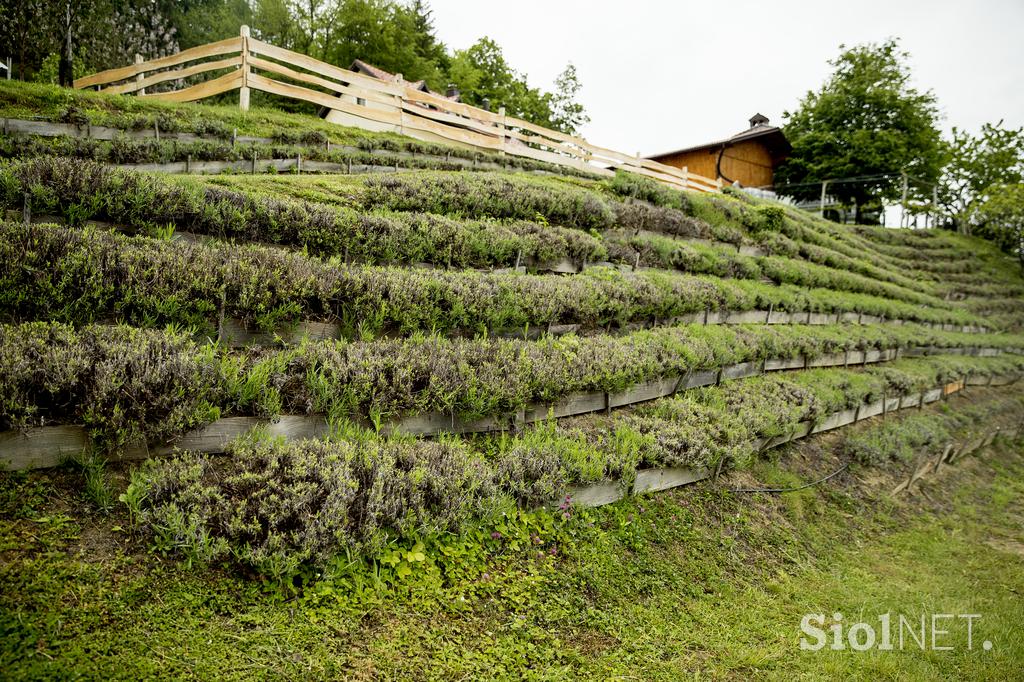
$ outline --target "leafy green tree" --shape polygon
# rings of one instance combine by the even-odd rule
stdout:
[[[253,13],[251,29],[255,37],[280,47],[292,50],[296,49],[300,33],[297,20],[288,0],[255,0],[252,11]]]
[[[159,8],[160,3],[141,3],[158,8],[173,29],[173,35],[180,49],[186,49],[238,35],[240,25],[252,25],[254,21],[253,6],[246,0],[180,0],[168,2],[163,1],[164,8]]]
[[[462,94],[462,100],[470,104],[495,110],[504,106],[508,115],[522,118],[539,125],[553,127],[552,95],[530,87],[525,76],[519,73],[508,64],[500,47],[492,38],[484,37],[468,48],[456,52],[452,59],[449,74],[451,81],[457,85]]]
[[[1004,252],[1016,256],[1024,270],[1024,183],[992,186],[986,190],[986,198],[981,202],[973,216],[975,227],[975,234],[995,242]]]
[[[444,77],[436,57],[438,50],[445,51],[432,34],[421,32],[431,30],[429,12],[424,5],[407,7],[388,0],[342,0],[333,16],[330,41],[325,50],[326,59],[347,68],[356,58],[393,73],[401,73],[407,81],[426,80],[430,87],[440,90],[444,85]]]
[[[937,127],[939,115],[934,94],[930,91],[921,92],[911,86],[908,54],[900,49],[896,40],[891,39],[881,44],[870,43],[843,50],[838,58],[829,62],[835,71],[818,92],[807,92],[796,112],[784,112],[784,131],[793,148],[790,158],[776,172],[776,182],[784,193],[800,198],[813,198],[819,194],[821,181],[845,178],[857,179],[829,185],[829,193],[844,203],[854,205],[858,223],[865,204],[897,199],[901,190],[901,172],[913,176],[919,185],[937,182],[946,159],[946,150]]]
[[[1003,128],[1003,121],[993,124],[984,124],[979,134],[974,135],[956,128],[952,130],[951,159],[945,170],[939,198],[941,203],[952,216],[955,227],[964,233],[970,229],[972,211],[976,204],[985,200],[987,188],[1018,183],[1024,181],[1024,128],[1011,129]]]
[[[585,112],[583,105],[576,100],[582,87],[577,74],[576,67],[570,62],[555,81],[555,91],[551,100],[552,115],[551,120],[555,128],[569,134],[576,134],[581,126],[589,122],[590,118]]]

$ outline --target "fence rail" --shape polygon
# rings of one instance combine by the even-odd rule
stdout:
[[[111,94],[132,94],[150,99],[179,102],[193,101],[238,89],[240,108],[248,110],[251,89],[311,103],[327,109],[327,121],[378,131],[395,132],[426,141],[440,142],[524,157],[608,177],[618,169],[645,176],[679,189],[716,193],[721,189],[720,181],[688,172],[685,167],[681,169],[594,145],[580,137],[552,130],[506,114],[503,107],[495,113],[417,89],[399,78],[395,81],[385,81],[344,69],[251,37],[245,25],[237,37],[185,50],[177,54],[147,61],[137,58],[134,64],[89,75],[74,81],[75,88],[95,88]],[[178,80],[181,87],[165,92],[146,92],[147,87]],[[216,72],[225,73],[192,85],[184,84],[188,77]]]

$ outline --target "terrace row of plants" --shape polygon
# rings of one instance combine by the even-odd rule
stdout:
[[[432,412],[472,417],[508,415],[533,404],[549,404],[579,392],[616,392],[641,383],[744,362],[780,358],[814,358],[843,351],[919,347],[924,344],[940,349],[972,348],[977,336],[905,326],[829,327],[707,327],[692,325],[639,331],[620,337],[550,337],[534,342],[498,339],[447,339],[435,336],[372,342],[306,342],[294,348],[233,353],[214,345],[197,343],[184,333],[97,325],[76,330],[66,325],[40,322],[0,326],[0,430],[55,423],[83,424],[96,445],[109,450],[140,440],[159,443],[227,415],[247,415],[269,418],[282,414],[321,414],[334,421],[345,418],[368,419],[379,426],[391,417]],[[1020,336],[986,335],[985,343],[1013,354],[990,358],[953,357],[958,366],[1009,370],[1024,366]]]
[[[396,538],[420,538],[459,531],[469,520],[514,512],[516,506],[531,506],[559,499],[572,484],[619,479],[628,487],[638,468],[653,466],[712,466],[722,458],[742,467],[756,455],[756,440],[791,432],[800,424],[912,386],[924,389],[943,384],[963,369],[935,359],[903,361],[883,372],[839,370],[813,371],[754,379],[660,400],[629,414],[589,418],[570,424],[543,423],[521,435],[466,439],[451,437],[433,441],[386,438],[351,427],[341,428],[332,439],[287,444],[255,433],[234,443],[225,457],[212,458],[185,452],[170,460],[151,460],[134,472],[126,496],[133,519],[149,533],[158,549],[179,552],[199,562],[233,560],[279,581],[324,570],[335,556],[378,552]],[[561,513],[571,514],[573,499],[562,500]]]
[[[129,129],[148,129],[156,126],[166,132],[188,132],[227,139],[235,133],[262,135],[284,143],[303,142],[317,146],[325,137],[335,144],[357,145],[365,149],[390,149],[401,152],[461,154],[459,150],[438,145],[437,149],[403,136],[375,133],[323,123],[307,116],[287,114],[271,109],[243,113],[233,108],[160,103],[135,98],[111,97],[80,91],[57,91],[43,86],[6,82],[0,88],[0,110],[5,116],[40,117],[82,125],[89,123]],[[686,195],[633,175],[622,174],[609,183],[609,189],[620,196],[630,196],[664,206],[686,209]],[[725,197],[711,197],[694,208],[715,204],[757,203],[741,192],[735,192],[733,202],[724,202]],[[952,265],[969,272],[971,267],[957,262],[940,262],[933,259],[921,265],[929,267]],[[799,211],[786,210],[787,217],[791,220],[802,215]],[[804,216],[820,232],[823,224]],[[929,239],[920,239],[914,245],[931,244]],[[889,240],[916,238],[889,236]],[[840,235],[850,232],[845,228],[838,228]]]
[[[944,306],[940,299],[860,275],[781,257],[753,257],[740,255],[735,249],[652,235],[597,238],[585,232],[524,221],[504,223],[487,220],[456,220],[433,214],[411,213],[369,214],[302,201],[283,201],[125,171],[116,171],[98,164],[52,159],[41,159],[0,167],[0,208],[20,209],[28,196],[32,212],[62,216],[71,225],[90,220],[102,220],[145,233],[156,234],[170,226],[199,234],[300,247],[317,256],[343,255],[348,260],[369,264],[426,263],[456,267],[508,267],[518,263],[550,263],[568,260],[578,265],[606,261],[677,269],[697,274],[756,279],[767,277],[776,282],[870,294],[931,306]]]
[[[615,229],[628,233],[644,230],[668,235],[717,239],[725,244],[740,245],[751,238],[771,253],[810,260],[819,264],[836,267],[933,296],[945,294],[949,288],[936,280],[926,282],[906,276],[906,263],[889,263],[883,269],[865,260],[864,254],[871,252],[862,245],[848,245],[812,229],[800,231],[813,241],[796,241],[764,225],[792,221],[780,207],[766,206],[748,210],[740,202],[713,195],[693,195],[676,192],[680,198],[673,207],[661,207],[660,213],[646,203],[624,204],[599,191],[602,185],[557,178],[536,178],[496,174],[443,174],[419,173],[405,176],[353,178],[334,176],[305,177],[209,178],[203,181],[259,197],[269,194],[369,210],[383,208],[400,211],[429,210],[459,217],[483,217],[507,220],[530,220],[604,232],[607,240]],[[740,205],[746,213],[735,219],[721,206]],[[971,263],[956,262],[957,267],[971,269]]]
[[[859,226],[855,230],[816,218],[808,213],[791,207],[782,207],[783,219],[774,223],[772,230],[759,230],[755,211],[758,203],[745,193],[727,189],[726,195],[702,195],[694,199],[705,206],[700,213],[707,220],[726,220],[751,227],[757,240],[775,242],[780,238],[826,249],[833,256],[840,255],[857,261],[870,252],[874,263],[881,265],[882,270],[896,269],[933,279],[950,272],[969,273],[977,277],[980,268],[987,275],[1016,274],[1007,270],[997,250],[984,242],[967,240],[949,232],[932,230],[924,231],[891,230],[879,227]],[[903,248],[897,255],[885,252],[888,241],[894,239],[889,233],[913,233],[912,247]],[[965,251],[973,256],[968,261],[962,257]]]
[[[0,159],[29,159],[49,156],[86,160],[117,165],[152,165],[207,162],[247,162],[239,171],[248,171],[248,164],[254,157],[258,160],[287,160],[301,157],[304,162],[326,162],[343,168],[365,166],[385,168],[420,169],[452,171],[478,166],[487,168],[571,174],[579,173],[570,167],[560,167],[516,155],[502,156],[485,153],[455,154],[449,149],[430,149],[422,152],[400,151],[388,152],[386,146],[378,148],[328,147],[324,144],[276,143],[233,144],[229,141],[209,140],[184,141],[163,139],[137,139],[118,137],[110,140],[67,136],[47,137],[11,134],[0,137]]]
[[[372,176],[359,179],[356,185],[349,183],[340,184],[339,189],[364,207],[422,211],[469,217],[491,217],[503,219],[534,219],[539,215],[552,224],[583,229],[607,230],[616,227],[657,231],[671,235],[709,237],[726,243],[741,244],[748,238],[781,255],[800,255],[800,247],[781,248],[776,237],[781,236],[797,242],[811,244],[862,262],[868,267],[861,274],[876,276],[878,268],[865,259],[865,254],[873,255],[869,244],[846,244],[824,233],[822,229],[802,228],[785,233],[788,227],[797,225],[781,207],[766,204],[753,208],[717,195],[685,195],[684,209],[664,208],[661,215],[651,213],[647,204],[612,202],[584,184],[556,178],[545,179],[497,174],[427,173],[391,176]],[[907,262],[892,262],[887,266],[897,274],[895,283],[920,290],[921,284],[905,276]],[[730,203],[742,209],[742,213],[732,215],[724,210]],[[631,219],[623,206],[644,217]],[[331,179],[319,184],[324,188],[339,181]]]
[[[391,249],[395,241],[411,243],[411,255],[444,260],[443,240],[457,236],[451,222],[438,232],[410,239],[408,222],[434,224],[441,219],[418,216],[404,220],[394,215],[372,219],[358,213],[338,214],[315,204],[283,203],[260,194],[246,196],[201,189],[140,176],[113,174],[98,166],[57,161],[40,161],[11,169],[15,177],[8,181],[7,204],[19,204],[25,187],[36,187],[38,205],[75,216],[104,216],[133,224],[159,223],[171,215],[185,229],[289,243],[302,243],[317,253],[336,253],[350,249],[356,256],[367,249],[351,242],[366,242],[364,236],[377,229],[386,232],[384,258],[401,257]],[[622,204],[603,202],[599,195],[559,182],[553,183],[512,176],[471,175],[473,182],[509,193],[531,197],[481,211],[485,216],[501,218],[544,215],[544,220],[557,217],[578,227],[589,224],[624,225],[631,231],[648,223],[661,224],[657,217],[642,216],[643,210],[635,210],[632,219],[621,211]],[[635,263],[635,249],[621,249],[622,239],[600,241],[577,233],[573,250],[564,248],[565,241],[574,241],[569,230],[553,230],[551,249],[527,242],[524,257],[565,253],[578,254],[583,262],[609,258]],[[776,234],[776,242],[770,250],[822,263],[834,268],[853,270],[875,280],[882,279],[934,296],[942,288],[923,284],[901,275],[885,277],[872,265],[843,257],[833,258],[815,247],[808,249]],[[317,189],[335,187],[346,196],[343,202],[367,208],[389,202],[371,198],[383,191],[380,183],[405,185],[406,179],[372,178],[358,183],[338,185],[338,180],[315,179]],[[463,239],[455,239],[453,253],[462,255],[462,263],[488,263],[488,239],[479,245],[479,232],[493,224],[469,222],[469,253]],[[885,285],[843,272],[839,286],[856,290],[881,290]],[[517,228],[537,238],[545,232],[535,223],[515,223]],[[572,197],[557,211],[549,205],[559,193]],[[275,182],[261,187],[277,192],[294,183]],[[149,197],[126,207],[121,195]],[[96,197],[94,204],[83,206],[78,198],[84,192]],[[691,219],[688,227],[676,231],[685,234],[691,227],[706,235],[699,223]],[[820,271],[801,277],[807,283],[823,277]],[[391,207],[407,208],[416,202],[393,201]],[[516,245],[504,240],[503,258]],[[228,184],[237,189],[249,188],[252,182]],[[296,193],[309,194],[305,180]],[[488,203],[493,199],[482,195],[476,203]],[[103,197],[113,194],[115,198],[105,206]],[[904,299],[914,299],[914,294],[903,294]],[[373,261],[375,252],[364,254]],[[655,265],[673,265],[670,260]],[[447,258],[458,264],[458,256]]]
[[[975,432],[982,426],[1009,418],[1018,422],[1024,418],[1024,396],[1016,392],[1010,395],[987,396],[978,403],[957,404],[955,409],[948,406],[941,411],[902,415],[892,420],[884,420],[864,428],[851,430],[842,440],[839,450],[843,455],[861,464],[871,466],[884,466],[891,462],[910,464],[925,450],[942,451],[948,444],[961,441],[966,433]]]
[[[868,295],[658,271],[623,272],[615,268],[592,268],[572,277],[510,273],[348,266],[267,247],[132,237],[101,230],[0,222],[0,318],[10,320],[46,319],[78,324],[113,319],[143,326],[172,323],[196,326],[202,333],[215,334],[227,316],[272,333],[300,320],[337,321],[346,337],[427,331],[472,333],[574,323],[590,329],[655,323],[703,311],[767,310],[862,313],[887,319],[985,326],[986,321],[961,309],[927,307]]]

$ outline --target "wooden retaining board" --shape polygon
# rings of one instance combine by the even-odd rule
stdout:
[[[537,404],[513,414],[469,420],[437,412],[424,413],[392,421],[382,428],[387,433],[430,435],[443,432],[466,433],[501,431],[512,428],[518,423],[529,423],[553,417],[557,418],[610,409],[670,395],[681,389],[717,384],[726,369],[696,371],[683,377],[670,377],[638,385],[624,392],[612,395],[600,392],[582,393],[571,395],[553,405]],[[325,418],[317,415],[283,415],[272,421],[251,417],[227,417],[166,443],[150,448],[143,444],[130,445],[117,454],[116,459],[140,459],[150,456],[168,454],[177,448],[211,453],[220,452],[231,441],[257,427],[264,427],[272,434],[291,439],[323,437],[329,430]],[[75,424],[0,432],[0,461],[13,469],[42,468],[58,465],[62,459],[81,453],[90,444],[85,429]],[[959,382],[930,390],[920,395],[893,397],[834,414],[811,430],[816,433],[879,414],[915,404],[934,402],[977,379],[977,384],[1007,385],[1020,379],[1019,373],[997,377],[968,377],[966,382]],[[758,363],[742,363],[730,367],[735,374],[752,371]],[[784,442],[776,438],[767,443]]]
[[[637,471],[631,494],[638,494],[665,490],[693,483],[708,478],[712,472],[706,469],[697,469],[686,467],[674,467],[670,468],[646,469]]]

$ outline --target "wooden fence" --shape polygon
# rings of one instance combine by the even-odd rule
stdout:
[[[347,70],[250,37],[247,25],[242,27],[240,36],[186,50],[174,55],[146,61],[137,56],[135,64],[90,75],[74,81],[75,88],[95,88],[111,94],[135,94],[140,97],[177,102],[194,101],[238,89],[240,108],[248,110],[251,89],[315,104],[327,110],[326,121],[377,131],[389,131],[424,140],[525,157],[608,177],[618,169],[646,176],[679,189],[710,192],[720,191],[721,182],[667,165],[594,145],[579,137],[562,133],[507,115],[501,107],[497,113],[453,101],[439,95],[424,92],[403,81],[399,75],[395,81],[385,81]],[[182,86],[171,91],[146,93],[148,87],[177,80]],[[190,86],[184,84],[187,77],[218,71],[225,73]]]

